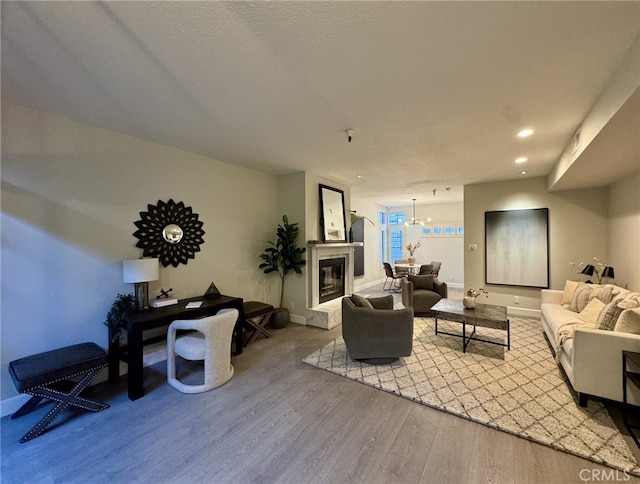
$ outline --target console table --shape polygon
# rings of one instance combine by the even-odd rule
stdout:
[[[144,332],[155,328],[166,327],[174,321],[182,319],[195,319],[214,315],[222,308],[234,308],[238,310],[239,316],[234,330],[235,346],[234,356],[242,353],[243,343],[242,325],[243,317],[243,299],[235,297],[221,295],[210,298],[198,297],[180,300],[174,305],[156,309],[151,309],[130,314],[121,327],[127,331],[127,344],[121,347],[118,340],[112,343],[113,334],[111,328],[109,332],[109,346],[108,363],[109,381],[116,383],[119,379],[119,361],[125,361],[128,366],[128,395],[130,400],[135,400],[144,396],[143,373],[143,346],[167,339],[165,334],[144,339]],[[186,304],[196,301],[203,301],[199,308],[185,309]]]

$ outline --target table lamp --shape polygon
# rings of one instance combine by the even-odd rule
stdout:
[[[123,274],[123,283],[135,283],[135,300],[137,309],[145,309],[149,307],[148,296],[148,281],[159,280],[159,260],[156,258],[141,258],[133,260],[126,260],[122,262]]]
[[[613,267],[611,266],[605,266],[604,270],[603,268],[602,277],[605,278],[609,278],[614,279],[615,277],[615,272]]]

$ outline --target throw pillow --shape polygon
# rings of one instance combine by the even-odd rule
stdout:
[[[640,334],[640,308],[633,309],[627,309],[622,312],[619,317],[614,328],[614,332],[620,332],[636,334]]]
[[[603,286],[601,287],[596,287],[591,291],[590,298],[591,299],[597,298],[598,299],[605,304],[607,304],[611,302],[613,298],[613,290],[611,287]]]
[[[432,275],[433,269],[433,268],[432,264],[422,264],[419,271],[419,275]]]
[[[585,308],[591,298],[591,293],[594,289],[593,284],[579,283],[574,292],[569,308],[571,311],[579,313]]]
[[[579,318],[583,321],[595,325],[600,314],[602,310],[606,305],[605,303],[594,297],[587,305],[579,314]]]
[[[409,274],[408,277],[409,281],[413,283],[414,289],[422,289],[433,290],[433,275],[415,275]]]
[[[566,280],[563,294],[562,298],[561,305],[566,306],[570,305],[574,294],[577,287],[578,287],[579,283],[578,281]]]
[[[367,308],[370,309],[374,309],[373,305],[364,297],[354,294],[351,297],[351,299],[356,306],[357,307]]]
[[[610,303],[605,306],[598,317],[596,324],[596,329],[609,330],[613,330],[621,313],[627,309],[633,309],[639,307],[640,301],[634,298],[627,299],[625,300],[619,296]]]
[[[629,292],[628,290],[616,285],[612,284],[605,284],[605,287],[607,287],[611,288],[612,294],[612,299],[618,296],[619,295]]]

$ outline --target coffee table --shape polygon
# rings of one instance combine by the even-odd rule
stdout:
[[[441,334],[459,337],[463,339],[463,353],[465,353],[469,342],[473,340],[507,347],[510,351],[510,323],[507,317],[507,307],[503,306],[477,303],[475,309],[468,309],[464,307],[461,300],[443,298],[430,309],[435,312],[435,335]],[[507,334],[507,344],[499,342],[483,339],[476,337],[476,327],[482,327],[494,329],[505,330]],[[462,325],[462,334],[451,333],[438,331],[438,318],[461,323]],[[467,325],[473,326],[473,331],[467,337]]]

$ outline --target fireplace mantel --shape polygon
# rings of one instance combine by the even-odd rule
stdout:
[[[355,243],[326,243],[308,244],[307,246],[310,256],[308,260],[309,274],[310,280],[309,282],[310,292],[308,300],[310,309],[316,308],[319,304],[319,277],[318,273],[320,260],[345,257],[345,294],[352,294],[354,286],[354,247],[364,245],[360,242]]]

